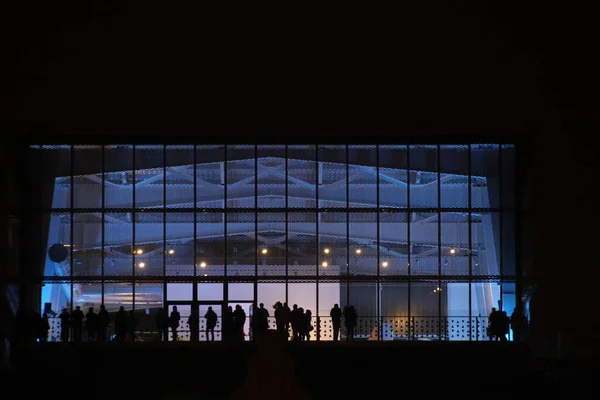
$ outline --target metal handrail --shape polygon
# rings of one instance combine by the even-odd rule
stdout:
[[[473,341],[488,340],[488,316],[359,316],[354,330],[354,340],[460,340]],[[327,341],[333,339],[333,325],[330,316],[313,316],[311,322],[314,329],[309,334],[311,340],[323,340]],[[60,341],[61,321],[59,317],[49,317],[49,328],[48,341]],[[152,325],[142,325],[133,330],[139,338],[155,335],[159,341],[159,329]],[[178,333],[184,340],[188,340],[191,334],[186,315],[181,317]],[[348,332],[344,317],[340,321],[340,339],[348,339]],[[198,332],[199,339],[204,341],[205,327],[205,320],[201,317]],[[220,340],[221,332],[221,317],[219,317],[214,331],[216,339]],[[247,317],[244,327],[247,334],[251,335],[251,317]],[[107,329],[107,337],[111,337],[114,333],[114,323],[113,320]],[[269,316],[269,329],[277,329],[274,317]],[[82,331],[82,340],[87,340],[87,333],[84,319]],[[168,333],[171,338],[171,328]],[[69,333],[72,341],[72,332]]]

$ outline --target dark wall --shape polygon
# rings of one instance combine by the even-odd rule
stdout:
[[[595,252],[598,221],[596,190],[598,174],[594,147],[578,135],[590,131],[591,116],[598,108],[596,77],[590,23],[592,13],[569,6],[488,5],[484,2],[437,5],[405,5],[395,10],[335,8],[281,10],[253,8],[222,11],[202,5],[190,11],[145,3],[143,9],[109,2],[64,5],[54,2],[30,7],[23,1],[4,14],[5,58],[12,62],[3,63],[2,131],[15,142],[42,138],[100,135],[120,143],[127,134],[141,142],[160,137],[189,137],[205,141],[239,138],[260,142],[373,141],[392,142],[410,138],[450,137],[454,140],[494,141],[498,138],[522,138],[530,141],[522,169],[524,211],[521,216],[523,267],[537,285],[531,314],[538,340],[550,350],[559,330],[586,333],[598,330],[600,303],[596,287],[597,263]]]

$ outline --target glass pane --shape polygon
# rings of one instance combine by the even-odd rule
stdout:
[[[103,156],[102,146],[93,145],[95,146],[73,146],[72,158],[73,156],[73,208],[102,208],[103,184],[102,172]]]
[[[73,241],[72,245],[73,263],[72,267],[74,276],[102,276],[102,213],[74,213],[72,227],[73,230],[72,235]]]
[[[446,208],[465,208],[469,207],[469,147],[466,145],[442,145],[440,148],[439,163],[440,161],[440,193],[441,207]]]
[[[383,283],[381,286],[381,308],[382,330],[381,338],[384,340],[389,340],[408,339],[409,332],[408,315],[409,285],[406,283]]]
[[[135,235],[135,250],[134,254],[135,272],[135,276],[163,276],[166,257],[164,245],[164,214],[161,212],[136,212]]]
[[[282,208],[286,206],[285,196],[286,192],[286,183],[288,179],[286,171],[285,146],[279,145],[260,145],[257,150],[258,154],[258,183],[257,187],[258,203],[258,208]]]
[[[316,212],[290,212],[288,215],[288,243],[287,247],[289,264],[288,269],[288,275],[292,277],[295,276],[316,276],[318,259],[318,250],[316,236]]]
[[[438,213],[429,213],[411,212],[409,253],[410,251],[410,275],[437,275],[439,271],[439,260]]]
[[[318,155],[320,172],[319,173],[319,206],[325,208],[334,208],[332,207],[345,208],[347,205],[347,178],[346,149],[346,145],[320,145]]]
[[[196,215],[196,263],[198,274],[209,274],[205,276],[223,276],[225,270],[224,263],[225,265],[224,223],[224,215],[220,212],[198,212]]]
[[[442,310],[446,311],[446,290],[444,286],[437,283],[415,283],[410,285],[410,309],[412,328],[412,338],[417,340],[426,339],[439,339],[443,328]]]
[[[48,334],[48,342],[60,341],[61,325],[61,319],[58,317],[62,310],[66,308],[70,310],[71,304],[71,283],[47,283],[42,286],[41,297],[41,309],[47,314],[50,327]]]
[[[317,323],[316,316],[316,307],[317,303],[316,298],[316,283],[304,283],[290,282],[288,285],[288,304],[292,310],[295,304],[300,309],[301,307],[305,315],[309,310],[311,314],[310,324],[315,328]],[[309,336],[310,340],[316,340],[316,329],[312,329]]]
[[[380,193],[379,202],[381,208],[405,208],[408,204],[408,150],[407,146],[385,145],[379,147],[379,189]]]
[[[164,299],[164,288],[162,283],[137,283],[135,287],[135,309],[144,311],[157,308],[162,307]],[[152,321],[152,325],[154,325],[154,321]]]
[[[193,298],[193,285],[190,283],[167,283],[167,290],[166,297],[167,295],[166,301],[191,301]]]
[[[182,304],[180,305],[174,305],[169,308],[169,314],[173,313],[176,310],[179,314],[180,317],[178,326],[175,332],[171,327],[169,336],[171,341],[184,341],[184,342],[192,340],[191,334],[190,319],[192,309],[191,305],[187,304]]]
[[[196,200],[198,208],[223,208],[225,196],[225,146],[219,145],[213,145],[209,146],[196,146]]]
[[[165,185],[166,207],[171,208],[194,208],[194,146],[190,145],[183,146],[167,146],[165,153],[166,174]]]
[[[438,175],[437,146],[431,145],[414,145],[409,147],[409,165],[410,169],[409,178],[409,203],[412,208],[438,208]]]
[[[351,212],[349,215],[350,220],[349,225],[350,249],[350,260],[349,264],[351,274],[368,275],[377,275],[378,266],[377,263],[378,250],[377,241],[378,230],[377,223],[377,214],[374,212]]]
[[[165,267],[167,276],[194,276],[194,212],[168,212],[166,215],[166,224],[165,228],[166,236],[165,260],[166,264]]]
[[[255,146],[251,145],[233,145],[227,147],[227,185],[226,192],[228,208],[254,208],[256,204],[255,202],[256,194],[256,175],[255,171],[256,167],[255,163],[256,161]]]
[[[105,276],[129,276],[133,275],[133,254],[134,250],[133,243],[133,228],[131,212],[121,213],[112,212],[104,214],[104,270]]]
[[[379,297],[378,298],[377,285],[374,283],[350,283],[347,289],[349,292],[349,305],[344,300],[342,305],[343,315],[346,316],[345,307],[353,306],[357,315],[357,323],[354,329],[354,339],[370,339],[377,338],[377,313]],[[343,338],[347,338],[349,333],[346,326],[342,326]],[[342,321],[343,325],[346,322]]]
[[[278,301],[283,304],[286,300],[286,283],[273,283],[259,282],[257,288],[257,305],[264,304],[264,308],[269,312],[269,329],[278,329],[275,322],[274,311],[275,311],[274,306]]]
[[[222,304],[200,304],[199,307],[200,325],[199,340],[204,341],[212,340],[217,341],[222,341],[222,327],[221,323],[222,317]],[[213,332],[207,331],[206,326],[207,321],[206,316],[210,307],[217,316],[217,320],[216,325]]]
[[[471,206],[474,208],[496,208],[500,207],[500,155],[499,146],[495,144],[475,144],[471,146]]]
[[[295,208],[316,208],[316,188],[317,178],[316,149],[314,145],[289,145],[288,150],[288,207]]]
[[[256,246],[255,229],[255,212],[242,213],[231,212],[227,214],[227,274],[230,276],[255,276],[255,266],[258,260],[258,250]]]
[[[469,217],[468,213],[460,213],[440,212],[441,226],[441,243],[440,248],[442,263],[440,271],[442,275],[469,275],[470,267],[470,262],[469,258],[470,250],[469,229]]]
[[[348,188],[350,207],[363,208],[368,208],[377,207],[378,203],[377,188],[377,146],[364,146],[348,146],[348,153],[349,173],[348,182],[349,188]]]
[[[254,283],[228,283],[229,301],[242,301],[246,300],[253,301],[254,299]]]
[[[385,211],[381,211],[380,216],[380,224],[379,228],[380,242],[379,246],[380,254],[380,266],[379,270],[381,275],[408,275],[408,255],[409,251],[408,240],[408,213],[404,212]]]
[[[447,310],[445,314],[447,315],[447,321],[444,327],[444,336],[449,340],[471,340],[469,325],[469,305],[471,300],[469,296],[470,283],[457,283],[449,282],[442,285],[446,292],[445,295],[447,299]],[[471,301],[478,301],[474,297]]]
[[[285,236],[286,232],[285,213],[277,213],[258,213],[258,276],[285,276],[285,271],[286,259]]]
[[[320,325],[319,328],[320,340],[324,340],[328,341],[333,340],[333,327],[330,316],[332,308],[337,304],[339,308],[341,304],[341,286],[339,282],[332,283],[319,283],[318,286],[319,291],[318,298],[319,303],[318,308],[319,321]],[[338,335],[338,341],[340,336]]]
[[[471,305],[472,309],[472,340],[489,340],[486,329],[490,318],[488,318],[492,308],[501,309],[501,285],[494,282],[473,282],[471,285],[472,301]]]
[[[500,234],[500,214],[495,212],[482,212],[471,214],[471,237],[472,255],[471,266],[473,275],[479,276],[500,275],[500,270],[501,250],[497,247],[501,243]]]
[[[129,282],[121,282],[117,283],[104,283],[104,304],[106,309],[111,315],[111,321],[114,321],[114,315],[119,309],[122,306],[128,311],[133,309],[133,283]]]
[[[71,255],[73,248],[71,241],[71,217],[70,213],[52,213],[50,214],[45,214],[45,218],[49,219],[48,230],[48,235],[46,241],[47,249],[44,270],[44,276],[70,276],[71,266]]]
[[[133,208],[133,184],[134,180],[133,171],[133,146],[129,145],[112,145],[105,147],[104,160],[105,167],[104,174],[105,193],[104,198],[104,204],[106,208],[123,209]]]
[[[198,301],[223,301],[223,283],[198,283]]]
[[[320,269],[318,275],[337,276],[347,274],[348,255],[347,248],[347,226],[346,222],[347,216],[347,212],[336,212],[328,211],[320,213],[319,230],[319,238],[318,261]]]
[[[148,208],[163,207],[165,194],[164,191],[164,146],[158,145],[145,145],[141,146],[135,146],[135,208]]]

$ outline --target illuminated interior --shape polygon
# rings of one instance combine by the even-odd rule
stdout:
[[[241,301],[248,310],[251,302],[264,303],[273,315],[271,305],[278,301],[296,304],[327,320],[332,304],[355,305],[361,318],[376,322],[360,333],[371,338],[379,325],[385,331],[378,339],[394,339],[402,334],[393,327],[397,319],[424,318],[456,318],[461,325],[487,316],[493,306],[511,310],[514,303],[514,146],[510,145],[439,145],[90,145],[32,146],[32,154],[39,158],[41,180],[48,193],[43,195],[46,255],[43,268],[46,280],[41,300],[55,311],[80,305],[84,309],[105,305],[111,312],[119,308],[151,310],[177,302],[213,302],[218,308]],[[451,339],[472,341],[480,332],[455,334]],[[185,303],[177,307],[190,311]]]

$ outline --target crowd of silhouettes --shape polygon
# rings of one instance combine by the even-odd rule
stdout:
[[[100,305],[98,312],[90,306],[85,314],[78,305],[71,313],[64,307],[58,315],[52,311],[41,314],[34,311],[21,309],[17,312],[16,325],[16,336],[20,342],[48,342],[50,329],[49,315],[56,316],[61,321],[59,337],[61,342],[79,342],[83,340],[103,342],[111,340],[118,341],[136,341],[139,321],[133,310],[127,311],[121,305],[114,316],[114,335],[108,335],[111,318],[104,305]],[[227,342],[245,341],[247,337],[254,339],[259,338],[264,331],[271,329],[269,311],[261,304],[253,306],[249,318],[249,326],[246,330],[246,321],[248,317],[240,304],[224,308],[220,326],[221,340]],[[286,302],[277,301],[273,306],[276,331],[295,341],[310,341],[312,337],[320,338],[320,320],[313,320],[312,311],[294,304],[291,309]],[[488,318],[487,335],[491,341],[508,341],[507,336],[512,329],[512,341],[524,341],[528,335],[528,320],[520,308],[515,307],[510,317],[504,311],[493,308]],[[348,305],[342,309],[336,303],[330,311],[332,335],[333,341],[339,341],[343,318],[347,341],[354,340],[358,317],[354,305]],[[171,312],[161,307],[155,315],[155,323],[159,341],[175,341],[180,340],[181,315],[176,306],[172,306]],[[219,317],[211,305],[203,316],[204,322],[205,341],[215,341],[215,331],[219,332],[218,327]],[[195,341],[200,340],[200,313],[196,310],[192,310],[186,321],[189,329],[190,340]]]
[[[524,340],[527,334],[527,318],[520,308],[515,307],[510,317],[508,315],[506,311],[498,310],[494,307],[493,307],[488,318],[487,334],[490,341],[508,341],[507,336],[512,328],[513,336],[513,341],[520,341]]]
[[[75,310],[69,313],[68,309],[64,307],[58,317],[61,321],[60,340],[64,342],[73,341],[78,342],[83,340],[83,332],[85,331],[88,341],[98,341],[102,342],[108,340],[108,330],[110,323],[110,316],[104,305],[101,305],[98,312],[95,312],[94,307],[89,307],[87,312],[84,314],[80,306],[76,306]],[[129,333],[133,341],[136,338],[130,334],[134,331],[136,322],[133,313],[128,315],[125,311],[123,306],[121,306],[115,317],[115,332],[116,340],[124,341]]]

